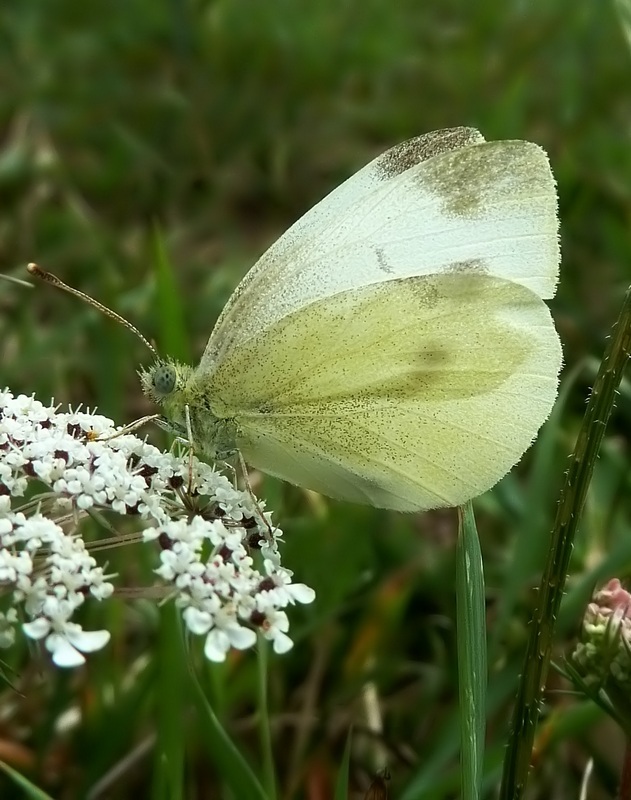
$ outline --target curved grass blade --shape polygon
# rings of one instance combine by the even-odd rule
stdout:
[[[33,784],[17,771],[4,762],[0,761],[0,770],[12,779],[24,792],[24,797],[33,800],[54,800],[51,796]]]
[[[267,796],[251,767],[227,733],[210,704],[196,674],[191,664],[190,676],[193,688],[199,702],[199,715],[202,722],[207,736],[206,741],[208,757],[234,794],[240,800],[268,800]]]

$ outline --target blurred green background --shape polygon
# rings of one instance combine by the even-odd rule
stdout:
[[[424,0],[109,0],[25,0],[1,4],[0,14],[0,272],[22,278],[27,261],[35,261],[125,315],[164,351],[198,360],[219,311],[250,264],[292,221],[368,160],[398,141],[432,129],[464,124],[478,127],[488,139],[527,138],[547,148],[559,186],[563,255],[562,280],[552,307],[567,353],[561,404],[521,467],[477,503],[487,577],[491,663],[487,788],[497,782],[532,603],[563,472],[597,362],[631,276],[631,52],[614,3],[579,0]],[[458,737],[454,615],[454,512],[408,517],[326,501],[265,479],[258,487],[286,532],[285,564],[319,593],[313,607],[291,610],[295,650],[272,660],[270,698],[279,777],[285,799],[328,800],[350,726],[355,724],[351,797],[363,797],[371,777],[376,744],[390,755],[391,796],[402,800],[456,798]],[[155,606],[119,603],[106,617],[114,642],[75,675],[61,674],[30,654],[16,656],[16,684],[0,697],[0,756],[59,798],[149,796],[157,757],[153,737],[160,705],[164,644]],[[40,398],[93,406],[122,423],[149,411],[134,373],[149,355],[131,335],[83,304],[41,284],[32,290],[0,280],[0,383]],[[596,581],[629,573],[631,553],[628,453],[629,398],[625,388],[596,473],[561,615],[557,656],[566,651],[576,633],[582,607]],[[585,762],[595,759],[591,798],[611,797],[617,781],[619,738],[593,706],[559,691],[561,681],[552,674],[541,726],[531,797],[576,798]],[[236,656],[208,678],[227,728],[256,765],[254,657]],[[228,797],[218,782],[188,697],[181,708],[187,758],[186,798]],[[367,735],[362,686],[374,678],[383,715],[383,735]],[[158,238],[173,269],[178,291],[163,296],[157,291]],[[151,563],[141,554],[137,566],[111,561],[129,583],[151,580]],[[1,797],[21,797],[20,792],[0,780]]]

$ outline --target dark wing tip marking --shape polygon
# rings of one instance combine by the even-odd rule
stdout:
[[[376,160],[375,165],[379,175],[383,179],[393,178],[414,166],[437,155],[471,145],[485,141],[478,131],[472,128],[458,127],[431,132],[401,143],[388,150]]]
[[[444,211],[465,218],[473,218],[490,206],[528,202],[532,204],[555,199],[555,184],[545,152],[535,144],[517,140],[506,140],[486,143],[476,147],[468,147],[464,153],[451,152],[443,154],[442,158],[426,165],[418,175],[420,185],[442,199]]]

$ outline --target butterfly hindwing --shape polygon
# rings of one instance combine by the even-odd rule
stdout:
[[[407,510],[456,504],[492,486],[518,459],[547,415],[556,392],[556,377],[560,364],[560,347],[546,306],[530,289],[461,266],[446,275],[418,277],[365,287],[323,299],[282,319],[256,338],[235,349],[213,374],[213,388],[221,413],[234,418],[238,428],[237,444],[249,463],[281,478],[344,499]]]

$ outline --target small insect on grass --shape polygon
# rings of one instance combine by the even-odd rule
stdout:
[[[384,768],[376,774],[365,796],[365,800],[388,800],[388,784],[391,779],[391,775],[388,769]]]

